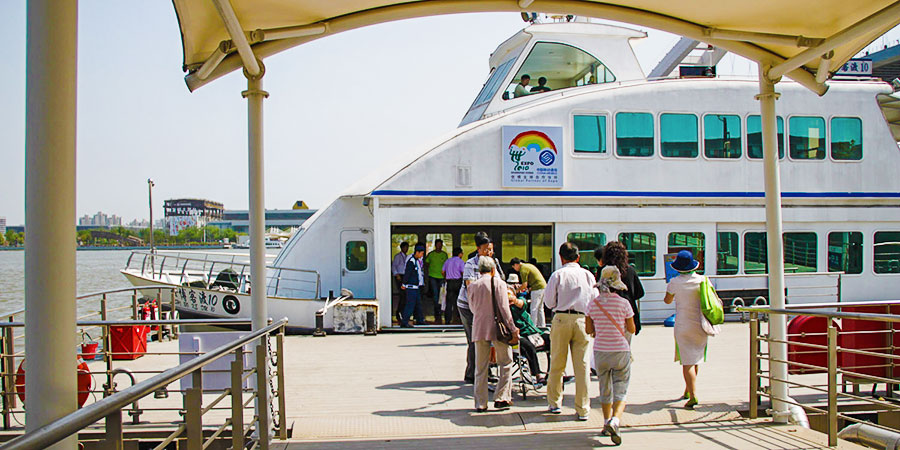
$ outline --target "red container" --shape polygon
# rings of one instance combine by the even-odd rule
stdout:
[[[83,360],[88,361],[96,359],[97,351],[99,343],[95,342],[89,342],[81,344],[81,353],[80,355]]]
[[[863,350],[882,353],[889,353],[891,345],[891,323],[866,320],[850,319],[846,318],[842,320],[844,334],[841,341],[841,346],[848,349]],[[888,359],[883,357],[864,355],[842,352],[840,356],[840,365],[843,370],[868,375],[883,377],[891,377]],[[891,314],[891,305],[879,305],[877,306],[844,306],[841,311],[848,312],[878,314]]]
[[[827,346],[827,319],[823,317],[796,316],[787,325],[788,341]],[[819,349],[802,345],[795,345],[788,343],[788,361],[822,367],[822,369],[815,369],[794,365],[788,365],[789,374],[800,374],[823,373],[827,372],[827,350]],[[840,326],[837,331],[840,332]]]
[[[121,326],[110,326],[110,330],[112,359],[117,360],[132,360],[143,356],[147,349],[147,334],[150,327],[145,325],[123,325]]]

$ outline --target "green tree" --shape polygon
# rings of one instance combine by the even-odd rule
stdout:
[[[3,234],[0,234],[0,246],[6,246],[7,244],[5,237]]]

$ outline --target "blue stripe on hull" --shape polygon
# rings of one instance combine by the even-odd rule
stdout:
[[[371,195],[390,196],[456,197],[651,197],[690,198],[764,198],[765,194],[761,192],[752,192],[674,191],[542,191],[538,190],[530,191],[522,191],[518,190],[502,191],[491,190],[479,191],[403,190],[374,190]],[[900,198],[900,192],[782,192],[782,198]]]

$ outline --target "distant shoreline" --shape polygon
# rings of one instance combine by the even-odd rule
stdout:
[[[79,251],[94,251],[117,250],[150,250],[149,246],[82,246],[75,249]],[[201,249],[205,250],[210,249],[221,249],[226,248],[220,244],[216,245],[192,246],[187,245],[173,246],[168,246],[156,247],[157,250],[184,250]],[[0,246],[0,251],[23,251],[26,247],[16,247]]]

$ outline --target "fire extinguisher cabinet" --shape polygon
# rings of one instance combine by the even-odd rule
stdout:
[[[117,360],[133,360],[142,357],[147,350],[147,337],[150,327],[145,325],[123,325],[121,326],[111,326],[110,330],[112,359]]]

